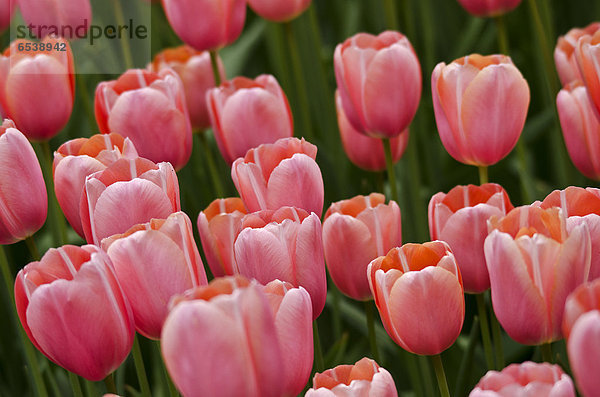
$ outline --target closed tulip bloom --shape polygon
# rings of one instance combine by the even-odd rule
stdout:
[[[559,37],[554,53],[554,58],[558,75],[563,86],[567,86],[569,84],[583,79],[576,60],[575,51],[579,38],[586,36],[592,36],[596,31],[600,30],[600,22],[594,22],[583,28],[573,28],[565,35]]]
[[[230,81],[224,82],[220,87],[211,89],[207,93],[208,110],[216,141],[223,157],[230,166],[237,158],[244,156],[248,150],[256,147],[262,144],[273,143],[282,138],[293,137],[293,117],[286,96],[275,78],[271,75],[261,75],[253,80],[243,77],[237,77]]]
[[[18,0],[19,8],[27,26],[33,33],[36,37],[41,38],[50,35],[60,36],[66,39],[72,39],[81,38],[86,35],[92,20],[92,11],[90,0],[52,0],[41,2],[34,0]]]
[[[183,84],[186,102],[192,127],[199,130],[207,129],[210,125],[210,121],[208,113],[206,98],[206,92],[215,86],[215,82],[209,53],[195,50],[188,46],[184,45],[179,47],[166,49],[156,55],[153,62],[150,66],[153,72],[157,73],[166,68],[170,68],[178,74]],[[225,80],[225,71],[220,57],[218,57],[219,72],[222,80]]]
[[[257,14],[265,19],[277,22],[285,22],[294,19],[306,10],[311,5],[311,0],[293,0],[289,1],[271,0],[248,0],[248,4],[253,10]]]
[[[570,365],[578,387],[584,397],[593,397],[597,396],[600,389],[600,378],[597,376],[600,371],[600,310],[593,310],[582,315],[574,324],[567,346]]]
[[[191,154],[192,135],[183,86],[181,80],[173,70],[165,69],[157,73],[139,69],[130,69],[117,80],[102,82],[97,86],[95,97],[95,115],[101,133],[116,132],[132,140],[140,156],[156,162],[169,161],[177,171],[186,164]]]
[[[582,37],[578,40],[576,50],[576,56],[577,62],[594,109],[597,111],[596,116],[600,118],[600,28],[592,35]]]
[[[17,46],[31,43],[24,40],[15,40],[0,58],[0,103],[4,116],[12,119],[20,130],[26,135],[28,139],[36,141],[47,140],[56,135],[66,124],[71,116],[74,100],[74,68],[72,52],[67,42],[62,39],[46,38],[41,42],[44,48],[49,45],[53,50],[47,51],[19,51]],[[65,51],[54,51],[55,46],[64,46]]]
[[[513,10],[515,8],[521,3],[521,0],[457,0],[466,11],[475,16],[482,17],[492,17],[501,15]]]
[[[361,168],[371,171],[383,171],[386,167],[385,157],[383,143],[381,139],[369,137],[356,130],[349,121],[344,112],[338,90],[336,92],[336,103],[338,124],[341,140],[346,154],[352,163]],[[398,136],[390,140],[392,151],[393,163],[397,162],[403,155],[408,143],[409,135],[409,131],[407,130]]]
[[[391,249],[385,257],[379,257],[370,263],[367,270],[368,280],[385,329],[393,340],[404,349],[414,354],[427,355],[436,355],[450,347],[460,334],[465,316],[465,305],[461,275],[449,245],[441,241],[435,241],[422,244],[409,244]]]
[[[524,126],[530,99],[529,85],[508,56],[500,55],[482,56],[478,54],[473,54],[454,61],[448,65],[440,62],[433,71],[431,85],[436,122],[441,140],[448,153],[456,160],[469,165],[486,166],[495,164],[507,155],[515,147]]]
[[[66,245],[57,249],[49,249],[39,262],[33,262],[24,267],[17,275],[15,286],[16,307],[22,325],[33,344],[53,362],[74,373],[92,381],[99,381],[117,369],[129,354],[134,339],[134,325],[131,309],[116,278],[109,258],[101,249],[93,245],[77,246]]]
[[[172,213],[180,211],[179,188],[176,174],[170,163],[155,164],[146,159],[138,158],[136,159],[120,159],[104,170],[93,174],[87,177],[81,198],[80,207],[80,215],[85,237],[88,242],[99,246],[103,238],[125,232],[134,225],[147,222],[154,218],[165,219]]]
[[[400,208],[394,200],[385,205],[385,195],[377,193],[373,193],[368,196],[357,196],[353,198],[333,203],[326,213],[323,224],[323,247],[328,270],[333,281],[341,292],[350,297],[357,300],[368,300],[373,299],[366,273],[366,269],[370,262],[380,256],[384,256],[388,251],[394,247],[402,245]]]
[[[283,395],[285,367],[285,360],[278,339],[278,332],[271,306],[262,286],[241,277],[216,278],[207,286],[191,290],[185,296],[172,300],[174,306],[166,319],[161,337],[162,354],[168,371],[175,384],[184,397],[197,397],[210,396],[219,397],[236,396],[259,397],[278,397]]]
[[[484,241],[488,234],[487,221],[492,216],[502,217],[513,208],[506,191],[498,184],[485,184],[481,186],[470,185],[466,186],[457,186],[446,194],[441,192],[434,195],[429,202],[429,227],[431,240],[443,240],[450,245],[460,269],[465,291],[469,293],[481,293],[490,288],[490,282],[484,254]]]
[[[80,236],[85,238],[80,217],[80,201],[86,177],[94,173],[105,169],[120,158],[126,158],[133,159],[137,157],[137,152],[131,141],[115,133],[109,134],[97,134],[90,138],[78,138],[69,141],[60,146],[54,154],[53,173],[55,193],[59,204],[69,223]]]
[[[245,205],[249,212],[269,209],[276,210],[284,206],[294,206],[320,215],[323,209],[324,191],[322,175],[319,167],[315,160],[318,147],[302,139],[292,138],[283,138],[272,144],[264,144],[247,152],[244,158],[239,158],[233,163],[231,173],[233,181]]]
[[[334,55],[335,76],[344,111],[351,125],[358,131],[375,138],[390,138],[398,136],[407,129],[415,114],[421,97],[422,83],[421,71],[419,61],[412,46],[407,38],[399,32],[387,31],[377,36],[365,33],[361,33],[349,38],[343,43],[337,46]]]
[[[559,93],[557,97],[557,106],[564,139],[571,159],[578,170],[588,178],[596,180],[600,180],[600,119],[596,116],[593,105],[590,101],[587,89],[579,81],[563,88]]]
[[[581,285],[570,294],[566,301],[565,306],[562,328],[565,339],[569,339],[572,330],[574,325],[581,316],[585,313],[596,310],[600,311],[600,279]]]
[[[13,15],[16,8],[14,4],[14,0],[2,0],[0,3],[1,4],[0,11],[0,33],[9,26]]]
[[[0,245],[11,244],[32,235],[41,228],[47,218],[47,193],[41,169],[35,153],[27,138],[17,129],[11,120],[5,119],[0,127]]]
[[[207,261],[214,277],[221,277],[225,275],[233,275],[237,267],[235,266],[234,245],[235,240],[242,229],[242,220],[247,212],[242,200],[238,198],[215,199],[205,210],[200,212],[197,223],[203,249]]]
[[[327,290],[325,266],[323,256],[321,223],[318,216],[313,213],[309,215],[306,211],[292,207],[283,207],[276,211],[268,210],[250,214],[243,218],[242,229],[236,240],[234,245],[237,273],[249,278],[254,278],[260,282],[265,284],[275,279],[286,281],[297,287],[301,286],[307,290],[312,299],[313,315],[314,320],[319,316],[325,304]]]
[[[536,206],[523,206],[515,209],[502,219],[491,218],[490,225],[494,229],[485,240],[484,250],[491,283],[491,295],[494,311],[500,323],[510,337],[521,344],[534,345],[552,342],[562,338],[561,326],[566,298],[577,287],[588,280],[590,262],[591,244],[587,225],[583,224],[574,228],[568,234],[564,220],[558,208],[542,209]]]
[[[172,28],[183,42],[199,51],[215,50],[233,43],[240,35],[244,26],[246,15],[246,0],[162,0],[164,10]]]
[[[486,375],[481,379],[475,388],[468,396],[471,397],[575,397],[575,389],[571,378],[557,365],[553,365],[546,363],[536,363],[528,361],[520,364],[512,364],[508,366],[501,371],[488,371]]]
[[[171,297],[192,288],[207,284],[206,274],[194,239],[191,221],[184,212],[177,212],[164,219],[153,219],[147,223],[134,226],[125,233],[102,240],[102,247],[108,254],[114,265],[116,275],[131,305],[137,331],[148,338],[159,339],[163,323],[168,313],[168,303]]]
[[[313,379],[313,386],[305,395],[305,397],[338,397],[352,396],[375,397],[396,397],[397,393],[394,381],[390,373],[385,369],[379,366],[375,361],[365,357],[357,362],[353,365],[339,365],[334,368],[325,371],[321,373],[316,373]]]

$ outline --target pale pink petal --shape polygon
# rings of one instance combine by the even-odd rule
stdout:
[[[249,212],[259,211],[267,208],[267,184],[263,177],[262,171],[256,164],[250,163],[244,163],[244,159],[240,158],[234,162],[231,172],[232,178],[237,189]]]
[[[568,341],[568,351],[569,361],[574,374],[577,385],[583,396],[588,397],[594,397],[600,389],[600,377],[597,376],[600,370],[600,312],[596,310],[587,313],[581,316],[574,325]]]

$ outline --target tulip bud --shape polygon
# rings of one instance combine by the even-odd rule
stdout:
[[[600,370],[600,310],[593,310],[582,315],[574,324],[567,346],[570,365],[578,387],[583,397],[592,397],[597,396],[600,386],[600,379],[597,375]]]
[[[18,4],[25,23],[35,36],[39,38],[57,34],[68,40],[79,38],[75,32],[76,28],[80,32],[77,34],[82,35],[79,27],[84,26],[88,30],[92,20],[92,11],[90,0],[55,0],[51,1],[27,0],[18,0]]]
[[[568,297],[565,304],[564,314],[562,326],[563,332],[565,339],[569,339],[573,326],[582,315],[588,312],[596,310],[600,310],[600,279],[581,285],[572,292]]]
[[[311,0],[294,0],[290,1],[270,0],[248,0],[248,3],[255,13],[264,18],[276,22],[286,22],[295,18],[305,11],[311,5]]]
[[[465,10],[475,16],[482,17],[492,17],[499,16],[513,10],[515,8],[521,3],[521,0],[457,0]]]
[[[592,107],[596,110],[596,116],[600,119],[600,32],[600,28],[592,35],[582,37],[578,40],[576,50],[576,60],[593,105]]]
[[[583,82],[583,76],[582,76],[577,63],[575,52],[578,40],[582,37],[587,36],[593,36],[596,31],[600,30],[600,22],[594,22],[583,28],[573,28],[565,35],[559,37],[554,53],[554,58],[558,75],[563,86],[566,86],[579,80]]]

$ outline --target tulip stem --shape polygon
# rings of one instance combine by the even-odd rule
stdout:
[[[485,302],[483,294],[477,294],[476,299],[480,323],[480,327],[484,350],[488,369],[494,369],[494,362],[492,346],[490,336],[489,326],[488,319]]]
[[[139,343],[139,339],[138,335],[135,335],[132,352],[137,376],[140,388],[141,394],[144,397],[151,397],[150,388],[148,380],[140,347]]]
[[[69,379],[73,392],[74,397],[83,397],[81,386],[79,382],[78,376],[73,373],[69,371],[67,371],[69,375]]]
[[[431,356],[431,360],[433,364],[435,371],[441,396],[444,397],[450,397],[449,390],[441,357],[440,354]]]
[[[509,49],[508,38],[503,16],[501,15],[495,17],[496,24],[498,36],[498,43],[500,52],[505,55],[509,55]]]
[[[467,381],[467,379],[471,371],[473,360],[474,351],[477,344],[477,340],[479,339],[479,320],[478,316],[474,316],[470,332],[469,331],[468,343],[462,357],[459,368],[454,395],[464,395],[464,391]]]
[[[108,393],[117,394],[117,390],[114,378],[113,373],[111,373],[104,379],[104,383],[106,387],[106,390]]]
[[[392,199],[399,203],[400,201],[398,196],[397,183],[396,179],[392,154],[391,145],[390,139],[385,138],[382,139],[384,147],[385,156],[388,174],[388,178],[389,182]]]
[[[391,30],[398,30],[397,12],[396,9],[395,0],[383,0],[384,13],[386,22],[386,27]]]
[[[318,327],[316,318],[313,322],[313,334],[314,344],[315,366],[316,372],[322,372],[324,369],[324,362],[321,344]]]
[[[197,134],[200,145],[204,147],[206,161],[211,178],[218,197],[223,198],[225,193],[224,194],[224,189],[217,171],[217,168],[214,160],[212,151],[207,138],[208,130],[206,130]]]
[[[493,342],[495,350],[496,366],[496,370],[501,370],[504,366],[504,356],[502,338],[502,330],[500,325],[492,308],[490,312],[491,322],[491,326]]]
[[[163,377],[167,386],[169,392],[169,396],[172,397],[178,397],[179,395],[173,383],[166,367],[163,360],[162,359],[162,351],[161,347],[160,342],[158,339],[155,343],[158,352],[158,356],[161,362],[160,365],[162,369]]]
[[[79,90],[79,95],[81,98],[88,121],[89,126],[91,131],[98,129],[96,122],[93,107],[91,103],[87,86],[84,78],[82,73],[76,73],[76,77],[77,87]]]
[[[42,150],[43,156],[41,163],[48,196],[49,206],[49,212],[52,213],[54,220],[51,224],[52,231],[54,236],[54,240],[55,246],[62,246],[67,242],[65,220],[62,214],[54,192],[53,171],[53,161],[50,147],[48,141],[42,141],[40,144]]]
[[[365,301],[364,304],[366,316],[367,325],[368,329],[368,336],[370,344],[371,352],[375,361],[380,365],[384,365],[381,359],[378,348],[376,338],[373,308],[372,305],[374,304],[370,301]]]
[[[478,166],[479,176],[480,185],[486,184],[489,182],[488,175],[488,167],[486,166]]]
[[[134,68],[134,65],[130,46],[126,36],[120,38],[120,41],[126,69],[130,69]],[[113,0],[114,11],[118,26],[126,26],[124,20],[123,11],[121,7],[120,0]]]
[[[541,345],[540,346],[541,353],[542,359],[543,361],[549,363],[553,363],[553,360],[551,343],[545,343]]]
[[[39,261],[40,259],[40,254],[34,239],[33,240],[33,236],[30,236],[25,239],[26,243],[27,246],[34,261]]]
[[[215,85],[215,87],[219,87],[221,85],[222,81],[221,82],[221,77],[218,65],[218,51],[216,50],[211,50],[213,51],[209,51],[211,63],[213,74]]]

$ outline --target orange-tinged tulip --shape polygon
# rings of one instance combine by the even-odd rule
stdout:
[[[578,40],[582,37],[587,36],[591,36],[600,29],[600,22],[594,22],[583,28],[574,28],[568,31],[566,35],[559,37],[554,53],[554,58],[558,74],[563,87],[579,80],[583,81],[583,76],[582,76],[577,63],[575,52]]]
[[[593,106],[596,111],[596,116],[600,118],[600,28],[593,35],[583,36],[578,40],[576,50],[576,59],[589,95],[591,99]]]
[[[583,314],[595,310],[600,310],[600,279],[581,285],[570,294],[567,299],[565,305],[562,327],[565,339],[569,339],[569,337],[574,325]]]
[[[597,396],[600,389],[600,377],[597,376],[600,371],[600,310],[593,310],[582,315],[574,324],[567,346],[570,365],[578,387],[583,397],[593,397]]]
[[[457,0],[465,10],[474,15],[480,17],[492,17],[501,15],[513,10],[515,8],[521,3],[521,0]]]
[[[248,3],[255,13],[268,20],[279,22],[285,22],[294,19],[306,10],[311,5],[311,0],[292,0],[288,1],[272,0],[248,0]]]

